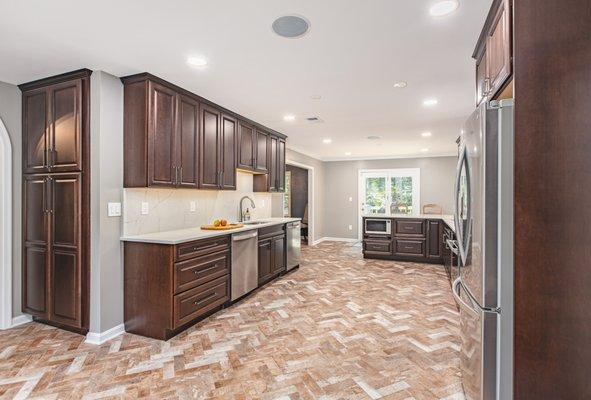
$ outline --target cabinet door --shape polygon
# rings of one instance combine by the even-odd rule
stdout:
[[[51,177],[51,192],[49,205],[50,213],[51,250],[49,267],[50,271],[49,285],[50,289],[50,320],[58,322],[79,328],[82,326],[81,310],[81,284],[82,280],[81,267],[81,174],[61,174]]]
[[[235,119],[226,115],[222,115],[221,120],[221,158],[220,162],[221,178],[221,188],[228,190],[236,190],[236,139],[237,123]]]
[[[82,171],[82,79],[76,79],[51,86],[49,89],[50,97],[50,109],[49,113],[50,121],[49,130],[50,136],[49,140],[50,144],[49,161],[52,171],[66,172],[67,171]]]
[[[434,259],[441,259],[443,255],[442,253],[443,235],[443,230],[441,222],[438,220],[427,220],[427,257]]]
[[[255,130],[251,127],[242,122],[239,122],[238,145],[238,157],[237,164],[238,168],[251,169],[255,169],[256,143]]]
[[[503,0],[494,18],[486,44],[488,78],[490,79],[490,84],[489,97],[493,97],[511,74],[511,44],[509,0]]]
[[[25,92],[23,94],[23,169],[25,173],[36,173],[48,171],[48,164],[49,136],[48,132],[49,128],[48,115],[48,92],[46,88]]]
[[[280,235],[282,236],[277,236],[272,239],[272,274],[276,274],[285,271],[286,267],[285,239],[285,235]]]
[[[207,105],[201,104],[200,111],[200,168],[199,174],[200,178],[200,188],[220,189],[220,172],[219,168],[220,150],[220,112],[216,109]]]
[[[258,242],[258,281],[259,285],[263,284],[273,274],[272,269],[272,243],[271,239],[266,239]]]
[[[285,190],[285,160],[286,144],[284,140],[280,139],[278,140],[277,159],[277,191],[282,192]]]
[[[176,105],[175,92],[162,85],[153,82],[149,82],[149,110],[148,133],[148,186],[171,186],[176,184],[176,166],[174,165],[175,114]]]
[[[256,146],[255,169],[260,172],[267,172],[270,164],[268,159],[269,155],[269,136],[267,133],[256,130]]]
[[[476,67],[476,105],[479,105],[486,96],[488,88],[489,81],[487,75],[487,64],[486,60],[487,56],[485,49],[480,58],[477,62]]]
[[[268,171],[268,189],[271,193],[277,191],[278,185],[278,169],[277,171],[278,163],[278,138],[273,136],[269,136],[269,140],[268,163],[269,166]]]
[[[22,311],[38,317],[47,318],[48,309],[47,304],[48,253],[49,249],[48,234],[48,181],[46,176],[25,176],[23,186],[23,233],[24,243],[22,277]]]
[[[177,175],[178,185],[183,187],[194,188],[198,188],[199,144],[199,103],[193,99],[180,94],[177,98],[177,134],[175,144],[176,160],[174,164],[178,167]]]

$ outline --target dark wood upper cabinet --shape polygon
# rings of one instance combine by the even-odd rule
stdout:
[[[237,153],[238,151],[237,167],[243,169],[254,170],[255,166],[256,148],[256,142],[255,129],[243,122],[241,120],[238,125],[238,134]]]
[[[50,87],[50,122],[49,130],[51,147],[49,155],[51,170],[55,172],[82,171],[81,159],[82,145],[81,135],[82,111],[82,79],[76,79],[76,80],[60,83]]]
[[[23,169],[25,173],[47,172],[49,170],[48,157],[49,143],[48,92],[47,88],[42,88],[23,93],[23,163]]]
[[[259,172],[268,172],[268,162],[269,140],[269,134],[259,130],[256,130],[256,149],[255,166],[255,170]]]
[[[285,173],[286,169],[285,165],[286,147],[286,142],[282,139],[278,139],[277,158],[277,191],[281,192],[285,191]]]
[[[227,115],[223,114],[221,120],[222,120],[221,133],[221,143],[220,147],[221,157],[220,163],[221,179],[221,188],[228,190],[236,190],[236,147],[237,125],[237,120]]]
[[[236,168],[265,174],[269,168],[269,134],[257,124],[194,94],[150,74],[143,73],[122,78],[125,96],[124,103],[124,187],[144,187],[159,186],[230,190],[236,190]],[[43,149],[39,154],[31,153],[31,164],[43,164]],[[285,140],[285,136],[273,132],[274,137]],[[42,98],[34,100],[42,103]]]
[[[200,149],[200,167],[199,182],[201,188],[210,189],[219,189],[221,180],[220,178],[221,172],[219,169],[220,161],[220,149],[221,115],[220,111],[210,106],[202,105],[200,112],[200,128],[201,132]]]
[[[268,142],[269,143],[268,156],[269,171],[268,174],[268,191],[273,192],[278,191],[278,173],[277,169],[278,157],[278,145],[279,139],[274,136],[270,136]]]
[[[483,29],[480,35],[473,57],[476,61],[476,103],[479,104],[484,100],[494,99],[497,95],[506,85],[512,75],[512,29],[511,25],[512,5],[511,0],[494,0]]]
[[[176,184],[178,174],[175,163],[175,144],[176,128],[175,124],[176,110],[176,93],[164,86],[153,82],[149,82],[149,107],[148,112],[150,117],[148,123],[148,186],[152,186],[163,185],[167,186]]]
[[[510,0],[503,0],[495,14],[486,43],[487,65],[488,77],[490,84],[489,95],[494,96],[499,88],[500,89],[512,72],[511,64],[511,43],[510,20]]]
[[[194,188],[198,187],[199,155],[199,104],[196,100],[184,95],[177,96],[177,132],[175,142],[176,157],[175,166],[177,166],[177,180],[179,186],[184,187]]]
[[[66,74],[59,76],[43,85],[40,80],[19,86],[23,92],[23,173],[30,173],[82,171],[83,166],[82,153],[82,137],[83,129],[89,129],[82,123],[88,124],[89,104],[87,93],[89,89],[89,77],[91,72],[86,70],[72,72],[66,79]]]
[[[83,333],[87,333],[89,320],[90,190],[89,160],[90,144],[89,104],[90,90],[89,79],[92,72],[88,70],[80,70],[21,85],[23,108],[23,235],[22,310],[40,321]]]

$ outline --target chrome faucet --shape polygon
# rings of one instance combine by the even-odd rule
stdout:
[[[248,196],[244,196],[240,199],[239,206],[239,222],[243,222],[245,221],[245,217],[247,218],[246,220],[250,220],[250,215],[246,216],[245,215],[243,211],[243,201],[246,199],[250,200],[252,209],[256,208],[255,204],[253,200],[253,199]]]

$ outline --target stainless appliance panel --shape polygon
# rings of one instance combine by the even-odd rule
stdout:
[[[258,287],[258,231],[254,230],[246,232],[232,235],[232,246],[231,289],[231,302],[245,295]]]
[[[301,259],[301,222],[293,222],[287,224],[287,270],[290,270],[300,265]]]

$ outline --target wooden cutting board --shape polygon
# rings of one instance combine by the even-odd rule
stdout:
[[[239,223],[235,224],[228,224],[225,226],[221,226],[207,225],[201,226],[201,229],[206,230],[227,230],[240,228],[244,226],[243,224]]]

